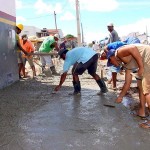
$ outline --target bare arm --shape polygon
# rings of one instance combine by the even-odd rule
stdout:
[[[55,42],[55,47],[54,47],[58,52],[60,50],[58,46],[57,42]]]
[[[66,72],[62,74],[60,80],[59,84],[60,85],[56,86],[55,91],[58,91],[61,87],[65,80],[67,75],[67,72]]]
[[[132,79],[132,75],[130,74],[131,72],[131,70],[126,70],[125,73],[125,82],[123,86],[123,88],[116,100],[117,103],[121,103],[123,98],[129,89],[131,84]]]
[[[25,54],[28,54],[22,47],[18,41],[17,40],[17,45],[21,51]]]

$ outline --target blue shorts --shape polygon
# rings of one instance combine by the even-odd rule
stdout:
[[[111,73],[112,72],[120,73],[118,72],[120,72],[120,66],[116,67],[117,66],[110,66]]]

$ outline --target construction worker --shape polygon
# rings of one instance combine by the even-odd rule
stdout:
[[[63,60],[65,60],[63,68],[63,74],[61,75],[60,82],[58,86],[56,86],[55,91],[58,91],[61,87],[66,78],[69,68],[73,65],[72,74],[73,78],[73,82],[74,90],[73,95],[80,95],[81,91],[81,88],[79,79],[78,75],[82,75],[85,71],[87,69],[89,74],[95,79],[101,90],[100,94],[101,93],[105,93],[108,91],[104,81],[101,79],[100,78],[96,73],[97,68],[98,54],[90,48],[84,47],[78,47],[69,51],[64,49],[60,50],[58,53]]]
[[[121,103],[126,93],[130,86],[132,79],[132,75],[134,75],[136,77],[139,89],[140,105],[140,107],[136,115],[142,119],[147,117],[145,110],[145,102],[147,102],[149,110],[150,110],[150,46],[148,45],[140,44],[139,43],[135,44],[125,45],[116,50],[112,49],[113,50],[108,51],[107,55],[108,61],[108,63],[115,64],[113,65],[118,66],[123,65],[124,68],[126,68],[125,77],[125,83],[122,90],[116,100],[117,103]],[[141,126],[141,127],[150,129],[150,120],[139,125]],[[133,68],[135,70],[136,68],[137,72],[136,74],[132,73]]]
[[[43,42],[39,49],[39,52],[45,53],[49,53],[50,52],[54,49],[58,51],[59,51],[58,43],[57,43],[59,39],[59,35],[57,34],[53,35],[55,36],[48,36]],[[42,65],[42,70],[44,70],[46,65],[48,66],[48,69],[49,67],[52,73],[52,75],[61,75],[57,73],[54,65],[52,61],[52,59],[50,55],[41,55],[40,58]]]
[[[17,53],[17,57],[19,69],[19,78],[21,78],[21,71],[23,68],[22,52],[21,54],[22,51],[25,55],[28,55],[28,53],[24,50],[20,44],[19,34],[20,34],[23,29],[23,25],[21,24],[17,24],[16,27],[16,39]]]
[[[30,53],[34,53],[34,49],[35,50],[33,45],[29,39],[28,41],[28,38],[26,34],[22,35],[22,38],[20,39],[20,43],[22,47],[26,50],[26,52]],[[24,65],[23,69],[23,73],[26,78],[25,72],[25,68],[26,62],[27,60],[33,72],[33,79],[35,75],[36,76],[35,66],[34,65],[33,60],[33,56],[31,55],[32,56],[27,56],[24,54],[22,55],[23,59],[23,65]]]
[[[109,82],[106,83],[111,84],[111,81],[113,83],[111,88],[114,90],[117,90],[116,84],[117,78],[117,73],[121,72],[120,71],[120,67],[117,67],[113,65],[112,64],[109,68],[109,70],[111,74],[111,79],[107,81]],[[107,28],[110,33],[109,35],[109,39],[107,45],[114,42],[120,41],[120,39],[116,30],[114,30],[114,24],[113,23],[109,23],[108,25],[107,23]]]
[[[114,24],[113,23],[109,23],[107,26],[108,31],[110,32],[109,36],[109,40],[108,40],[107,44],[118,41],[120,41],[120,39],[117,32],[116,31],[115,29],[114,31]]]
[[[64,40],[61,44],[60,42],[59,49],[61,50],[62,49],[66,49],[66,45],[67,41],[65,38]]]

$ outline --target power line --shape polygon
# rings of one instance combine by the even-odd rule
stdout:
[[[47,14],[49,15],[45,15],[36,17],[31,18],[27,18],[25,19],[31,20],[41,18],[51,16],[54,14]]]

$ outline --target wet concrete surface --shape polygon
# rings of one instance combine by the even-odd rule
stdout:
[[[51,94],[56,84],[57,85],[59,81],[59,77],[47,78],[39,77],[35,79],[22,80],[7,88],[0,90],[0,150],[149,150],[150,142],[150,130],[143,129],[139,128],[138,123],[142,121],[132,116],[129,109],[120,104],[115,104],[114,101],[116,96],[114,92],[110,92],[106,95],[97,96],[99,89],[94,80],[87,78],[81,78],[82,94],[81,96],[70,96],[69,93],[73,91],[71,76],[68,77],[61,90],[56,94]],[[111,104],[115,106],[115,108],[103,106],[106,104]]]

